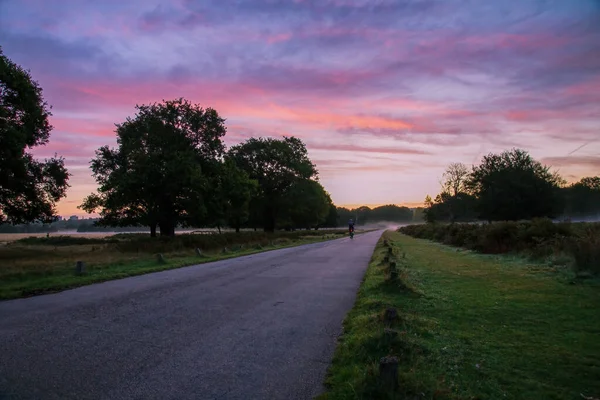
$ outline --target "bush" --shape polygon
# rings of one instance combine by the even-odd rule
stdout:
[[[595,226],[591,226],[586,229],[578,236],[572,239],[570,243],[570,251],[573,255],[575,260],[575,267],[577,271],[589,271],[596,274],[600,274],[600,223]]]

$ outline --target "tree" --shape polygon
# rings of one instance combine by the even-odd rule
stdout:
[[[444,172],[443,177],[442,187],[444,192],[450,193],[452,196],[456,196],[460,193],[465,193],[467,190],[466,184],[469,176],[469,172],[467,168],[464,164],[460,163],[451,163]]]
[[[442,188],[442,192],[436,196],[435,201],[432,201],[430,196],[428,202],[427,219],[430,223],[437,220],[454,222],[459,221],[467,221],[475,218],[475,198],[468,193],[469,189],[468,185],[469,172],[466,166],[461,163],[453,163],[448,166],[443,175],[441,184]]]
[[[406,222],[411,221],[413,217],[413,211],[406,207],[401,207],[396,205],[390,204],[392,205],[385,205],[373,208],[370,212],[369,217],[370,221],[375,222]]]
[[[282,200],[283,207],[281,215],[284,227],[299,228],[315,228],[324,222],[329,212],[331,200],[329,195],[318,181],[308,179],[300,179],[295,182],[286,193]]]
[[[245,142],[230,149],[229,156],[235,161],[236,165],[247,173],[250,178],[256,180],[259,186],[258,194],[252,202],[251,208],[260,207],[263,229],[270,232],[274,231],[277,224],[277,219],[281,216],[285,205],[283,201],[284,197],[296,182],[317,177],[317,171],[314,165],[310,160],[304,143],[300,139],[293,137],[287,137],[281,140],[269,138],[252,138]]]
[[[0,224],[5,223],[18,224],[38,221],[51,222],[56,219],[55,204],[64,197],[69,186],[68,181],[70,175],[64,165],[64,159],[56,156],[42,161],[36,160],[27,150],[47,144],[52,128],[49,122],[50,108],[43,98],[41,88],[28,72],[5,56],[0,47]]]
[[[112,226],[149,226],[154,237],[158,225],[161,235],[172,236],[177,225],[187,226],[201,222],[211,210],[206,199],[211,196],[209,184],[219,172],[219,167],[224,151],[224,146],[221,140],[226,131],[223,120],[213,108],[204,109],[182,99],[148,105],[136,106],[137,115],[118,125],[116,129],[118,148],[114,149],[104,146],[98,150],[91,166],[94,176],[99,185],[98,193],[90,195],[80,207],[89,212],[94,212],[99,208],[101,217],[100,224]]]
[[[242,225],[248,222],[250,202],[258,187],[257,181],[249,178],[246,172],[237,167],[231,158],[226,158],[222,164],[219,172],[211,181],[211,194],[208,198],[210,213],[210,222],[220,230],[221,226],[227,225],[239,232]]]
[[[584,177],[579,182],[575,183],[564,189],[566,201],[565,216],[572,217],[597,217],[600,213],[600,177]]]
[[[556,174],[551,173],[548,168],[532,158],[525,150],[514,149],[500,154],[490,154],[485,156],[481,165],[474,167],[467,184],[472,194],[477,198],[479,214],[481,218],[491,221],[498,220],[514,220],[529,219],[537,217],[554,217],[562,211],[563,205],[560,193],[561,178]]]
[[[334,228],[340,226],[339,223],[339,218],[338,209],[335,205],[331,199],[331,197],[329,197],[328,213],[326,218],[322,225],[323,227],[327,227]]]
[[[343,207],[336,207],[336,211],[338,216],[337,222],[337,226],[346,226],[350,218],[355,219],[355,214],[350,209]]]
[[[456,196],[444,191],[436,196],[434,201],[429,196],[429,202],[427,202],[427,207],[424,211],[426,222],[444,221],[455,222],[465,222],[475,220],[477,216],[476,212],[477,208],[477,198],[467,193],[459,192]]]

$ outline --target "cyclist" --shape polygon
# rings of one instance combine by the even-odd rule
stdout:
[[[348,223],[349,225],[349,232],[354,232],[354,223],[353,219],[350,219]]]

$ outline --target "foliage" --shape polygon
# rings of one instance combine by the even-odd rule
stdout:
[[[211,211],[208,218],[211,226],[217,226],[219,229],[224,226],[229,226],[235,228],[238,233],[240,229],[248,220],[250,209],[250,202],[252,198],[256,193],[258,189],[258,184],[256,180],[250,179],[247,173],[238,167],[232,159],[228,157],[223,163],[219,165],[218,173],[212,177],[210,184],[211,189],[210,196],[207,196],[208,207]]]
[[[50,222],[56,219],[55,203],[65,196],[68,183],[69,175],[64,165],[64,159],[55,157],[41,161],[35,160],[28,150],[47,144],[52,128],[47,117],[51,115],[48,104],[43,99],[42,90],[27,71],[7,58],[0,49],[0,224],[4,223],[19,224],[37,221]]]
[[[596,176],[597,177],[584,177],[579,181],[563,189],[566,200],[566,206],[564,216],[573,218],[582,217],[600,217],[600,177]]]
[[[478,209],[480,218],[491,221],[504,220],[520,220],[541,217],[554,217],[561,213],[563,205],[560,195],[561,178],[557,175],[550,172],[548,167],[535,160],[525,151],[518,149],[514,149],[500,154],[490,154],[484,157],[481,164],[474,167],[467,185],[472,194],[478,199]]]
[[[424,217],[427,222],[446,221],[456,222],[465,221],[471,221],[476,219],[476,215],[477,199],[473,196],[464,192],[459,192],[453,196],[448,192],[443,192],[436,196],[435,200],[426,200],[427,207],[424,212]]]
[[[531,221],[513,222],[498,222],[490,224],[424,224],[401,227],[398,231],[415,237],[437,241],[445,244],[462,247],[489,254],[514,253],[527,255],[535,259],[550,259],[566,255],[574,269],[600,273],[600,223],[554,223],[548,219],[535,219]]]
[[[446,221],[459,222],[480,220],[495,221],[513,221],[544,217],[556,217],[562,213],[565,207],[564,180],[556,173],[551,173],[548,168],[532,158],[525,150],[513,149],[499,154],[489,154],[484,157],[481,164],[473,167],[470,173],[463,164],[451,163],[443,175],[442,192],[433,199],[428,195],[425,201],[425,221],[430,222]]]
[[[134,119],[128,117],[125,122],[117,126],[118,148],[113,150],[106,145],[97,151],[91,167],[95,178],[99,185],[98,192],[86,198],[81,208],[90,214],[100,208],[101,224],[121,226],[150,226],[153,236],[158,225],[161,235],[173,236],[176,224],[190,225],[203,220],[209,212],[206,202],[208,183],[217,173],[219,160],[225,151],[221,139],[225,132],[224,120],[211,108],[204,109],[185,100],[180,99],[136,107],[138,112]]]
[[[330,212],[331,199],[329,195],[318,181],[307,179],[303,179],[295,182],[285,194],[282,199],[282,217],[280,223],[281,227],[292,228],[315,228],[325,222]]]
[[[286,137],[281,140],[270,138],[252,138],[241,144],[232,147],[229,152],[229,156],[235,161],[236,165],[247,173],[250,178],[257,181],[259,189],[251,205],[251,209],[262,216],[262,225],[265,231],[274,231],[277,225],[277,220],[283,216],[287,207],[285,197],[297,182],[317,177],[318,173],[314,165],[310,160],[305,145],[300,139],[293,137]]]

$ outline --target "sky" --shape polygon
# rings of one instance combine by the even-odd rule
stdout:
[[[88,165],[98,147],[117,144],[113,125],[135,115],[135,105],[183,97],[204,107],[214,107],[226,121],[228,147],[252,137],[301,137],[318,169],[320,180],[336,204],[347,206],[389,204],[421,205],[426,195],[439,193],[441,174],[450,162],[477,164],[483,155],[519,147],[560,173],[569,182],[600,173],[600,0],[236,0],[102,0],[0,0],[0,45],[7,56],[30,71],[52,108],[53,131],[48,145],[33,152],[39,158],[62,155],[72,175],[67,197],[57,205],[61,215],[82,214],[77,208],[83,198],[97,188]]]

